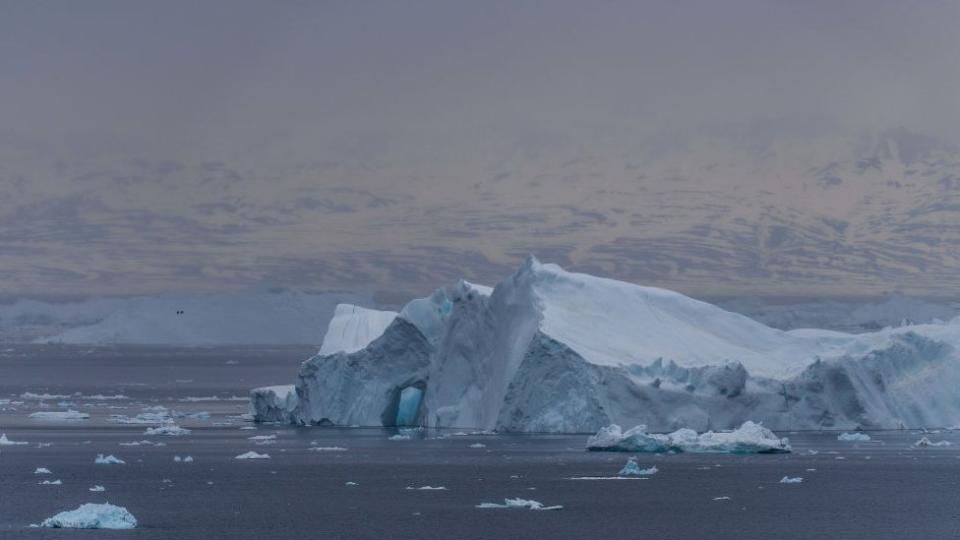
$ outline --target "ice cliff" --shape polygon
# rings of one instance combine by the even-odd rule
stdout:
[[[406,425],[523,431],[595,432],[607,424],[644,425],[652,432],[689,428],[699,431],[734,429],[750,419],[772,429],[880,427],[884,428],[945,426],[960,423],[960,359],[954,346],[960,342],[960,318],[947,323],[905,326],[864,334],[847,334],[823,330],[782,331],[674,292],[575,273],[532,259],[493,289],[462,282],[411,302],[396,315],[369,310],[337,309],[344,316],[332,323],[321,353],[302,363],[293,391],[253,392],[252,408],[257,420],[317,424]]]

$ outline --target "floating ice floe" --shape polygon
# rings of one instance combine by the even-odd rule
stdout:
[[[186,463],[190,463],[194,461],[194,459],[190,455],[183,457],[177,455],[174,457],[174,461],[179,463],[181,462]]]
[[[161,445],[164,443],[155,443],[151,441],[147,440],[139,440],[141,441],[122,442],[117,444],[121,446],[131,447],[142,446],[146,446]]]
[[[277,437],[274,433],[270,435],[259,435],[248,437],[248,440],[259,442],[268,441],[272,441],[277,439]]]
[[[39,401],[53,400],[68,399],[73,397],[69,395],[45,393],[41,394],[30,392],[25,392],[20,395],[20,399],[41,400]]]
[[[85,420],[90,418],[89,414],[70,409],[66,411],[43,411],[35,412],[29,415],[30,419],[43,420],[55,420],[68,421]]]
[[[424,485],[426,486],[417,487],[409,486],[404,489],[409,490],[421,490],[428,491],[447,490],[447,488],[443,486],[439,486],[433,487],[435,486]]]
[[[38,483],[38,485],[61,485],[63,484],[61,480],[57,479],[52,481],[48,480],[44,480],[44,481]]]
[[[100,485],[95,485],[87,490],[90,492],[104,492],[106,491],[104,486]]]
[[[482,443],[475,443],[468,446],[471,448],[479,449],[483,448],[486,448],[486,445]]]
[[[953,443],[943,440],[936,442],[931,441],[928,437],[923,437],[915,443],[914,446],[919,447],[936,447],[949,446]]]
[[[865,433],[856,432],[852,433],[847,433],[845,432],[838,435],[837,438],[838,441],[851,442],[867,442],[872,440],[870,436]]]
[[[345,486],[357,486],[358,484],[358,483],[351,481],[347,481],[346,483],[345,481]]]
[[[739,429],[728,432],[707,432],[699,435],[693,430],[684,428],[668,434],[650,434],[642,424],[624,432],[618,425],[614,424],[601,429],[587,440],[587,449],[593,451],[614,451],[656,453],[669,452],[720,453],[746,454],[751,453],[789,453],[791,449],[787,438],[778,438],[773,432],[759,424],[747,420]]]
[[[48,474],[52,474],[52,472],[48,469],[44,467],[39,467],[35,469],[34,474],[41,475],[39,474],[44,474],[44,475]]]
[[[332,446],[314,446],[307,449],[311,451],[326,452],[344,452],[349,450],[344,447]]]
[[[718,496],[720,497],[715,497],[711,500],[718,501],[725,500],[729,500],[732,498],[728,496]]]
[[[106,465],[117,464],[125,464],[125,461],[115,457],[113,454],[105,456],[102,454],[98,454],[94,462],[96,464]]]
[[[656,465],[646,469],[641,469],[636,459],[630,458],[624,466],[618,473],[620,475],[626,475],[647,476],[655,474],[658,472]]]
[[[606,477],[594,476],[585,476],[583,477],[569,477],[565,479],[570,480],[583,480],[587,481],[596,480],[596,481],[603,480],[646,480],[646,477],[632,476],[610,476]]]
[[[146,429],[144,433],[146,435],[180,436],[191,434],[191,430],[179,426],[173,423],[166,423],[163,425]]]
[[[388,440],[395,441],[404,441],[409,440],[411,439],[410,435],[401,434],[397,434],[388,438]]]
[[[134,529],[137,525],[137,521],[133,515],[123,507],[112,505],[108,503],[100,504],[86,503],[74,510],[62,512],[44,520],[40,525],[41,527],[58,528],[101,529]]]
[[[28,445],[28,442],[20,441],[15,441],[8,439],[5,433],[0,434],[0,446]]]
[[[96,394],[94,395],[83,395],[79,397],[82,399],[96,401],[107,401],[126,400],[130,400],[129,396],[118,394],[110,395]]]
[[[235,459],[270,459],[270,455],[265,453],[261,454],[254,451],[248,451],[248,452],[235,456]]]
[[[784,476],[779,482],[779,483],[784,484],[789,484],[802,483],[804,478],[800,477],[792,477]]]
[[[537,501],[519,498],[509,499],[504,499],[504,504],[484,502],[476,506],[476,508],[489,509],[499,509],[526,508],[532,510],[559,510],[564,507],[560,505],[546,506]]]

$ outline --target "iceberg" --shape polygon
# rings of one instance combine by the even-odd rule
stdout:
[[[134,517],[126,508],[106,503],[102,504],[86,503],[74,510],[62,512],[44,520],[40,525],[41,527],[58,528],[101,529],[134,529],[137,525],[137,521]]]
[[[335,309],[318,354],[327,355],[339,352],[352,353],[364,348],[375,339],[379,337],[395,318],[398,314],[392,311],[383,311],[366,308],[350,304],[338,304]]]
[[[88,413],[79,412],[73,409],[65,411],[43,411],[35,412],[29,415],[30,419],[43,420],[53,420],[68,421],[85,420],[91,418]]]
[[[103,485],[94,485],[93,487],[89,488],[88,489],[89,492],[104,492],[106,491]]]
[[[902,325],[860,335],[813,329],[783,331],[675,292],[567,271],[531,258],[493,289],[462,281],[407,304],[395,316],[343,307],[338,324],[326,331],[331,343],[300,366],[293,387],[269,387],[251,392],[250,406],[254,420],[310,425],[415,426],[489,431],[594,433],[609,425],[646,426],[641,432],[630,431],[631,445],[650,451],[663,451],[664,440],[647,432],[672,433],[668,443],[704,450],[731,444],[724,432],[753,421],[775,430],[930,427],[960,424],[960,402],[954,398],[960,379],[960,317],[946,322]]]
[[[245,460],[254,459],[270,459],[270,455],[265,453],[261,454],[253,451],[248,451],[248,452],[235,456],[235,459],[241,459]]]
[[[104,465],[121,464],[125,464],[125,461],[115,457],[114,455],[109,455],[105,456],[102,454],[98,454],[94,462],[96,464]]]
[[[20,441],[15,441],[8,439],[5,433],[1,433],[0,436],[0,446],[28,445],[28,442]]]
[[[191,433],[191,430],[184,428],[172,423],[166,423],[160,426],[146,429],[144,433],[146,435],[180,436],[186,435]]]
[[[951,442],[943,440],[936,442],[931,441],[928,437],[923,437],[915,443],[914,446],[919,447],[938,447],[951,446]]]
[[[52,473],[48,468],[42,467],[37,467],[34,472],[34,474],[42,474],[47,475]]]
[[[509,499],[505,499],[503,504],[484,502],[476,506],[476,508],[487,509],[505,509],[524,508],[532,510],[541,510],[546,511],[555,510],[559,510],[563,508],[561,505],[545,506],[538,501],[519,498]]]
[[[649,476],[656,474],[658,471],[656,465],[646,469],[641,469],[635,458],[630,458],[624,466],[618,473],[620,475]]]
[[[693,430],[685,428],[666,434],[652,434],[646,432],[646,426],[640,425],[624,432],[618,425],[611,425],[601,429],[587,440],[587,449],[591,451],[614,451],[648,453],[678,452],[747,454],[752,453],[789,453],[791,449],[788,439],[777,437],[773,432],[759,424],[748,421],[737,429],[729,432],[708,432],[700,434]]]
[[[852,442],[867,442],[872,440],[870,436],[864,433],[855,432],[857,433],[842,433],[837,436],[837,441]]]

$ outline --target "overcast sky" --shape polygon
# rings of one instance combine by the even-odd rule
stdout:
[[[672,243],[675,261],[660,276],[656,267],[630,270],[643,248],[615,256],[594,247],[644,235],[619,227],[615,235],[562,233],[583,223],[549,209],[584,204],[610,222],[614,204],[586,200],[592,184],[639,193],[618,176],[671,137],[723,135],[733,125],[766,145],[772,137],[847,135],[857,139],[903,127],[922,141],[933,137],[947,146],[960,142],[960,3],[949,1],[579,1],[149,2],[2,2],[0,14],[0,196],[0,291],[29,293],[53,289],[112,293],[255,286],[264,282],[295,286],[392,288],[405,279],[413,291],[460,274],[491,281],[532,250],[576,267],[706,294],[715,276],[678,279],[684,249],[699,250],[703,245]],[[586,157],[605,164],[563,175],[563,183],[530,197],[531,213],[550,215],[551,238],[535,234],[520,202],[504,214],[502,206],[553,173],[543,169]],[[479,197],[469,216],[500,228],[432,229],[426,212]],[[836,155],[813,150],[790,158],[790,174],[830,164]],[[386,202],[332,196],[350,189],[386,196]],[[791,292],[789,277],[767,273],[772,290]],[[302,220],[291,208],[306,197],[318,202]],[[488,173],[509,185],[490,192],[479,188]],[[731,201],[727,212],[744,220],[760,219]],[[686,232],[706,217],[674,215]],[[155,241],[160,259],[135,246]],[[375,241],[386,236],[368,223],[389,229],[389,246]],[[670,231],[643,237],[657,246]],[[819,216],[812,202],[796,211]],[[643,188],[665,193],[650,177]],[[765,164],[764,174],[777,176],[777,165]],[[844,196],[860,200],[870,186]],[[350,272],[359,266],[395,270]],[[756,173],[755,162],[735,165]],[[531,159],[520,164],[515,148]],[[859,238],[839,239],[853,248]],[[729,264],[707,272],[730,272]],[[837,208],[827,219],[843,219]],[[863,292],[883,289],[875,282]]]

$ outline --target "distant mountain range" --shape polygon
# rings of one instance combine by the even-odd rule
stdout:
[[[874,296],[897,291],[913,296],[956,298],[960,285],[960,150],[955,146],[901,128],[866,134],[824,129],[792,134],[757,126],[719,128],[695,137],[620,134],[612,129],[566,137],[554,134],[504,135],[485,131],[451,138],[449,144],[426,146],[400,136],[364,138],[318,148],[315,161],[259,161],[253,156],[232,161],[155,160],[93,152],[66,154],[48,146],[5,140],[0,148],[0,293],[148,293],[167,290],[234,288],[272,284],[343,289],[380,289],[395,303],[462,276],[481,283],[496,281],[529,252],[573,269],[702,296]]]

